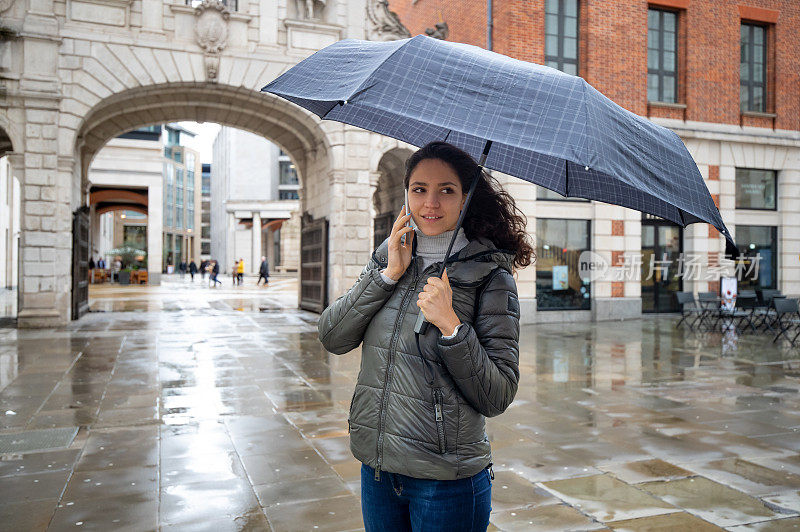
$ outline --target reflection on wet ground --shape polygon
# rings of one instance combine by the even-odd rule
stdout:
[[[0,455],[0,528],[12,530],[98,529],[103,530],[361,530],[359,465],[350,454],[346,418],[361,354],[329,355],[316,340],[316,315],[296,309],[296,280],[274,278],[268,288],[222,286],[216,289],[168,277],[160,287],[91,287],[91,314],[63,329],[34,331],[0,327],[0,436],[63,427],[80,427],[69,446]],[[625,322],[524,326],[521,341],[521,382],[516,400],[503,415],[488,420],[487,431],[493,443],[494,470],[491,530],[785,530],[800,527],[800,352],[759,337],[695,333],[676,329],[674,316],[655,316]]]

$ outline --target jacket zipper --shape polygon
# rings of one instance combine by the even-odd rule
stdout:
[[[434,403],[435,415],[438,437],[439,453],[444,454],[446,450],[446,443],[443,416],[443,396],[440,388],[434,388]]]
[[[389,351],[389,355],[383,389],[382,399],[379,412],[379,421],[377,447],[377,464],[374,477],[375,481],[380,481],[380,475],[382,459],[383,426],[386,413],[386,406],[388,402],[388,388],[393,368],[393,362],[397,341],[399,338],[399,328],[410,300],[409,295],[415,293],[417,282],[417,264],[416,257],[413,261],[413,278],[409,288],[403,296],[400,309],[394,325],[392,340]]]

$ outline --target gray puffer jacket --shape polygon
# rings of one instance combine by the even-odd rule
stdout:
[[[327,350],[336,354],[348,353],[363,342],[361,366],[351,404],[348,422],[353,456],[374,469],[378,478],[381,470],[419,478],[449,480],[471,477],[491,463],[490,443],[485,432],[485,416],[496,416],[506,409],[516,394],[519,375],[518,365],[519,305],[515,282],[511,273],[513,254],[498,249],[489,240],[473,240],[448,260],[448,276],[453,292],[453,309],[463,324],[454,338],[444,340],[438,328],[430,326],[426,334],[420,336],[420,346],[427,363],[420,357],[415,340],[414,327],[418,312],[417,299],[428,278],[437,275],[441,262],[433,263],[423,272],[418,271],[423,260],[415,255],[409,267],[396,285],[387,284],[378,273],[387,266],[388,240],[380,245],[352,288],[324,311],[319,320],[319,339]]]

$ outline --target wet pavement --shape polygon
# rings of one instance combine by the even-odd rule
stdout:
[[[343,356],[329,355],[316,340],[316,314],[297,310],[295,279],[273,277],[269,288],[255,288],[250,278],[243,287],[208,288],[205,283],[168,276],[160,287],[91,287],[91,314],[64,329],[24,330],[0,327],[0,530],[361,530],[359,463],[350,455],[346,419],[360,358],[359,350]],[[677,317],[666,315],[622,322],[523,326],[521,341],[521,381],[516,400],[505,413],[487,422],[495,464],[490,530],[788,530],[800,528],[800,354],[763,336],[692,332],[675,328]]]

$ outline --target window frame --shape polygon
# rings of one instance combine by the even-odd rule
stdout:
[[[589,296],[589,303],[587,308],[576,306],[552,307],[545,307],[543,308],[539,306],[539,287],[538,285],[539,277],[537,268],[536,273],[536,307],[537,311],[572,311],[576,310],[585,311],[591,311],[593,306],[592,288],[593,282],[590,280],[588,284]],[[582,251],[592,250],[592,225],[593,219],[581,218],[564,218],[536,217],[537,227],[536,240],[539,241],[538,220],[563,220],[568,222],[573,221],[586,222],[586,246]],[[538,242],[537,244],[537,253],[538,251]]]
[[[679,58],[679,28],[680,18],[678,11],[655,6],[648,6],[648,19],[651,12],[658,12],[658,46],[657,50],[659,67],[651,70],[648,63],[647,76],[656,75],[658,79],[657,100],[651,100],[649,93],[647,96],[648,102],[665,103],[677,104],[679,99],[678,86],[679,72],[678,68]],[[665,14],[673,15],[675,19],[674,30],[674,50],[670,50],[675,54],[674,64],[675,66],[674,70],[670,71],[664,69],[664,53],[666,52],[664,44],[664,35],[666,31],[664,27]],[[671,74],[673,78],[673,91],[674,99],[670,101],[664,99],[664,78]],[[649,39],[651,29],[648,22],[647,29],[647,49],[648,57],[650,52]]]
[[[739,70],[740,82],[740,92],[742,87],[747,87],[748,91],[747,103],[746,107],[742,107],[741,92],[739,97],[740,108],[740,112],[768,113],[768,67],[767,63],[768,59],[768,42],[769,24],[761,23],[750,21],[741,21],[740,26],[740,66]],[[758,82],[754,81],[754,74],[755,56],[754,52],[755,44],[755,28],[763,29],[762,48],[762,81]],[[741,76],[742,58],[742,29],[749,28],[749,42],[747,46],[749,50],[748,73],[749,75],[748,80],[743,80]],[[753,105],[755,92],[755,87],[761,87],[762,97],[762,108],[756,110]]]
[[[778,172],[773,169],[752,168],[744,167],[735,167],[734,182],[734,196],[735,210],[740,211],[759,211],[776,212],[778,209]],[[739,207],[738,180],[738,171],[743,170],[749,171],[753,170],[761,172],[771,172],[773,177],[774,201],[774,207]]]
[[[575,35],[576,57],[573,59],[564,57],[564,41],[567,37],[564,30],[567,16],[566,14],[565,3],[572,0],[545,0],[545,20],[543,25],[544,31],[544,61],[546,66],[550,66],[549,63],[556,63],[558,66],[552,67],[564,72],[564,64],[574,64],[575,68],[575,74],[568,74],[579,76],[581,72],[580,65],[580,47],[581,43],[580,32],[580,26],[581,4],[580,0],[574,0],[576,4],[576,15],[575,20],[576,28]],[[558,6],[556,34],[548,33],[547,20],[547,14],[554,14],[547,11],[547,5],[548,1],[557,2]],[[556,37],[557,41],[556,55],[548,54],[547,43],[547,35],[552,35]]]

